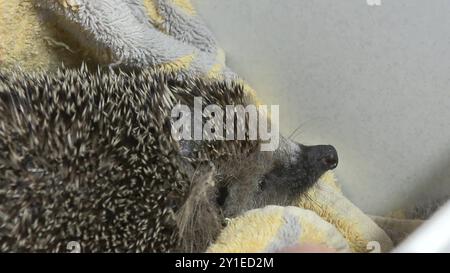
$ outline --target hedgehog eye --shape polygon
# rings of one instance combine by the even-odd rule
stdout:
[[[229,194],[228,188],[226,186],[222,186],[218,188],[217,199],[217,204],[222,207],[225,203],[225,201]]]
[[[263,191],[264,189],[265,191],[266,185],[266,177],[264,176],[263,178],[258,181],[258,186],[259,190]]]

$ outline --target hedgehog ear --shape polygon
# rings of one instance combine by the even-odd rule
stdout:
[[[196,251],[206,248],[209,243],[211,243],[218,234],[221,228],[221,222],[219,218],[219,212],[215,202],[216,191],[215,184],[215,180],[216,168],[212,163],[208,162],[200,165],[193,173],[190,180],[189,191],[185,202],[177,214],[177,225],[178,225],[182,249],[185,251]]]

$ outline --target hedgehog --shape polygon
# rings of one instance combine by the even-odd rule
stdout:
[[[205,98],[205,102],[224,106],[236,104],[245,105],[252,103],[240,84],[222,80],[206,80],[194,77],[181,77],[174,73],[148,69],[134,70],[99,68],[95,71],[84,66],[76,69],[61,68],[55,73],[11,71],[0,71],[0,252],[67,252],[69,242],[78,242],[83,252],[151,252],[204,251],[215,239],[226,222],[226,218],[235,216],[250,209],[272,204],[287,205],[313,185],[325,171],[335,168],[337,164],[337,154],[335,148],[328,145],[306,146],[282,137],[279,148],[271,153],[259,150],[261,142],[257,140],[231,141],[176,141],[171,134],[171,110],[178,102],[191,106],[195,97]]]

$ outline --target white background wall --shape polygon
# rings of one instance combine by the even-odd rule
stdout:
[[[228,55],[228,64],[251,84],[267,104],[280,104],[281,129],[287,135],[300,125],[300,133],[295,139],[305,144],[329,143],[336,147],[340,155],[340,163],[337,173],[347,196],[367,212],[378,213],[408,206],[406,202],[450,194],[450,0],[383,0],[380,7],[369,7],[365,0],[280,0],[193,0],[195,7],[211,28]]]

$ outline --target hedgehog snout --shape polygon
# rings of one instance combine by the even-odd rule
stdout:
[[[333,146],[329,145],[318,145],[314,146],[303,146],[302,148],[305,153],[307,153],[307,157],[309,162],[321,171],[326,171],[331,170],[336,168],[338,164],[338,157],[337,150]]]

